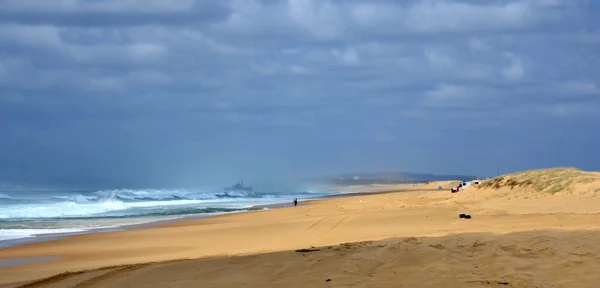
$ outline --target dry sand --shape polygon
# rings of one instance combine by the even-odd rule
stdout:
[[[572,169],[551,169],[505,176],[454,194],[446,190],[435,191],[438,185],[449,187],[452,183],[432,183],[425,185],[409,185],[410,191],[329,199],[314,202],[305,206],[221,216],[209,219],[175,223],[152,229],[79,235],[49,242],[26,245],[0,250],[0,258],[61,257],[59,261],[0,268],[0,287],[375,287],[597,287],[600,280],[600,199],[600,173],[583,172]],[[459,213],[471,214],[473,219],[459,219]],[[295,252],[296,249],[312,249],[317,246],[318,251]]]

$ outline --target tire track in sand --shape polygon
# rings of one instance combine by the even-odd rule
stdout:
[[[301,233],[304,233],[310,230],[315,227],[322,222],[331,218],[343,215],[346,213],[340,213],[342,214],[338,214],[321,218],[321,219],[315,222],[308,227],[304,229]]]
[[[353,217],[360,214],[364,212],[365,211],[360,211],[349,215],[347,215],[334,224],[333,226],[320,236],[321,237],[323,237],[338,227],[342,222],[346,221],[349,217]]]
[[[70,288],[85,288],[90,287],[102,281],[121,274],[134,271],[139,269],[151,265],[148,263],[143,264],[137,264],[127,265],[109,272],[86,280],[76,285]]]
[[[24,285],[17,286],[14,288],[32,288],[41,287],[53,284],[70,278],[76,276],[80,275],[91,272],[89,271],[82,271],[72,272],[69,271],[65,272],[48,277],[36,280],[35,281],[23,284]]]
[[[338,214],[329,216],[323,217],[313,223],[301,231],[300,231],[289,237],[290,240],[295,238],[299,236],[308,232],[323,222],[334,217],[341,216],[339,215],[344,215],[344,213],[342,213]]]
[[[151,264],[134,264],[132,265],[127,265],[119,267],[108,267],[90,270],[86,270],[73,272],[68,271],[21,285],[14,288],[35,288],[60,285],[60,287],[85,288],[98,283],[99,282],[122,273],[130,272],[144,267]],[[64,281],[68,282],[71,278],[78,277],[76,276],[86,279],[78,283],[73,279],[76,284],[74,285],[63,285],[67,283],[60,284]],[[94,277],[89,278],[85,278],[86,274],[96,274],[101,271],[105,271],[107,272]]]

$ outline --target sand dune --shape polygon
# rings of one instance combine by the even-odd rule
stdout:
[[[519,193],[528,192],[528,194],[537,193],[535,196],[544,196],[557,194],[562,195],[567,194],[578,197],[596,197],[600,190],[600,172],[587,172],[572,168],[554,168],[550,169],[528,171],[499,177],[486,181],[477,187],[480,189],[489,189],[493,190],[508,189]]]
[[[466,193],[458,193],[456,200],[466,205],[471,203],[480,209],[517,214],[556,213],[593,214],[600,213],[600,172],[587,172],[572,168],[551,168],[553,169],[535,170],[501,176],[484,182],[480,185],[465,190]]]
[[[486,233],[453,235],[431,238],[406,238],[354,243],[323,247],[304,252],[289,251],[239,257],[228,257],[216,259],[205,259],[134,265],[63,274],[42,280],[29,287],[145,287],[149,284],[153,287],[250,287],[315,287],[521,287],[596,287],[600,279],[598,255],[600,232],[580,231],[571,232],[539,231],[506,234],[500,236]]]
[[[436,190],[437,186],[450,187],[451,182],[412,185],[403,192],[327,199],[313,202],[306,206],[223,216],[202,220],[180,222],[153,229],[81,235],[53,241],[0,250],[0,258],[61,257],[60,261],[0,268],[0,287],[328,287],[487,287],[502,286],[525,287],[595,287],[600,277],[594,274],[600,264],[600,199],[596,196],[599,174],[563,168],[527,172],[503,176],[454,194],[446,190]],[[69,271],[79,271],[92,268],[87,272],[63,274],[26,286],[33,280]],[[315,252],[294,252],[294,250],[313,247],[322,247]],[[459,213],[471,214],[473,219],[459,219]],[[176,259],[214,257],[209,259],[172,261]],[[116,265],[130,265],[100,269]]]

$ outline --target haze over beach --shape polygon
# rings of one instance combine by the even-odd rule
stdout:
[[[206,287],[437,287],[442,286],[597,287],[598,215],[599,173],[600,167],[600,51],[600,2],[585,0],[422,0],[397,1],[387,0],[171,0],[167,1],[115,0],[0,0],[0,287]]]

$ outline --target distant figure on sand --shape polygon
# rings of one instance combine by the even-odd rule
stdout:
[[[294,206],[297,206],[298,200],[297,202],[297,198],[294,198],[293,203],[294,201]]]

